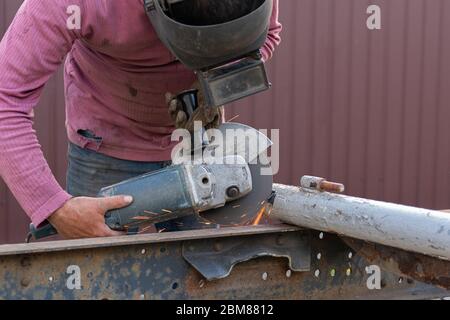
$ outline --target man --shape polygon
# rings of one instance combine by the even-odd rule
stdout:
[[[128,206],[134,200],[126,196],[99,199],[94,197],[101,188],[168,165],[172,148],[171,135],[174,129],[174,120],[181,126],[186,119],[180,114],[169,114],[165,94],[169,92],[179,92],[192,87],[195,80],[194,74],[175,59],[158,38],[144,11],[142,0],[25,0],[0,45],[0,174],[36,226],[48,220],[64,238],[78,238],[112,236],[120,234],[105,226],[104,215],[108,210]],[[69,139],[69,162],[66,191],[57,183],[45,160],[32,125],[32,110],[37,104],[44,85],[65,58],[65,87],[67,130]],[[275,47],[279,42],[278,1],[275,0],[269,35],[262,52],[265,60],[270,58]],[[196,21],[197,12],[209,12],[213,21],[220,16],[207,4],[223,0],[194,0],[185,8],[187,20]],[[68,8],[80,8],[81,28],[72,28],[76,23],[68,24]],[[243,0],[228,0],[229,6],[221,8],[231,15]],[[205,121],[218,121],[218,111],[214,114],[205,114]]]

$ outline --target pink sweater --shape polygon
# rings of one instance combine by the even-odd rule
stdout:
[[[25,0],[0,45],[0,174],[35,225],[39,225],[71,198],[56,181],[44,157],[36,135],[32,128],[33,120],[33,108],[37,105],[44,85],[66,57],[64,70],[67,126],[69,140],[77,145],[121,159],[140,161],[160,161],[170,159],[171,145],[170,136],[174,128],[165,104],[164,93],[177,92],[189,88],[194,80],[193,72],[178,63],[157,37],[144,11],[142,0]],[[264,58],[269,59],[280,39],[281,26],[278,21],[278,0],[275,1],[270,33],[263,51]],[[77,5],[81,10],[81,29],[71,31],[67,26],[68,14],[67,7]],[[103,141],[96,143],[85,139],[76,133],[79,129],[91,131]]]

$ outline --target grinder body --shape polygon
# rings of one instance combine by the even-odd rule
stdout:
[[[243,158],[239,156],[228,156],[221,164],[187,164],[175,165],[122,182],[105,188],[100,191],[99,197],[108,197],[122,195],[131,195],[135,201],[129,206],[124,208],[108,211],[105,216],[105,223],[113,230],[136,233],[142,225],[148,225],[168,221],[222,207],[228,202],[234,201],[246,196],[252,191],[252,178],[250,168]],[[31,225],[30,232],[34,239],[40,239],[57,234],[56,230],[48,223],[39,229]]]

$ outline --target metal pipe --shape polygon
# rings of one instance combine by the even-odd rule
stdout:
[[[309,189],[276,184],[273,188],[277,193],[271,217],[293,225],[346,236],[431,256],[450,261],[450,214],[442,212],[359,198],[352,197]]]

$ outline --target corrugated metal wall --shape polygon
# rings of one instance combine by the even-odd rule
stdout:
[[[273,90],[234,105],[228,112],[229,118],[239,114],[239,121],[249,123],[258,128],[279,128],[281,136],[281,168],[277,180],[286,183],[296,183],[303,174],[311,174],[323,176],[346,183],[349,194],[433,208],[450,208],[450,0],[280,0],[282,21],[284,25],[283,42],[269,66]],[[64,183],[66,156],[66,145],[61,73],[59,73],[47,86],[36,114],[36,128],[48,160],[60,182]],[[23,241],[28,221],[4,185],[0,183],[0,242]],[[21,0],[0,0],[0,36],[5,31],[20,4]],[[378,4],[382,10],[382,30],[369,31],[366,26],[366,9],[371,4]]]

